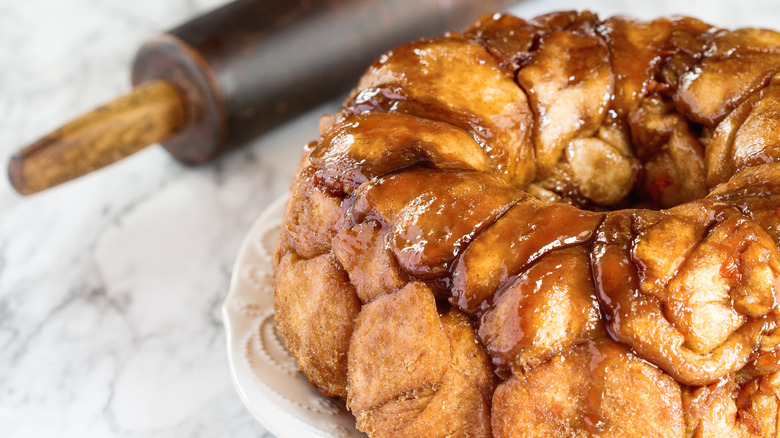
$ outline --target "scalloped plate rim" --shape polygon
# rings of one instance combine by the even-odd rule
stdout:
[[[257,370],[253,370],[245,356],[245,344],[253,334],[250,329],[262,322],[263,312],[250,316],[236,309],[236,300],[244,286],[240,274],[247,263],[247,259],[256,256],[251,253],[256,238],[261,236],[275,219],[282,220],[289,195],[285,194],[271,202],[255,221],[241,243],[232,271],[229,288],[221,308],[227,343],[228,363],[233,383],[241,400],[252,415],[270,432],[278,438],[296,438],[300,437],[325,438],[340,438],[315,424],[312,424],[312,418],[304,419],[284,408],[282,397],[268,386],[263,384],[263,375],[257,375]],[[353,429],[345,428],[343,436],[366,436],[356,430],[353,425]],[[328,397],[318,394],[323,405],[333,404]],[[291,378],[291,384],[300,384]],[[297,379],[306,379],[301,375]],[[272,310],[272,303],[270,308],[265,310]]]

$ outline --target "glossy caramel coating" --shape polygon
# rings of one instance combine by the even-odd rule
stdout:
[[[780,116],[780,34],[760,29],[723,30],[686,16],[644,22],[620,16],[602,20],[593,13],[568,11],[526,19],[500,13],[483,17],[463,33],[405,44],[381,56],[368,70],[337,113],[322,117],[320,138],[306,147],[293,188],[276,256],[276,312],[281,334],[311,382],[327,394],[346,398],[360,429],[372,436],[638,436],[778,436],[780,351]]]
[[[528,92],[535,116],[534,135],[537,169],[544,176],[555,166],[569,141],[578,136],[589,136],[597,130],[605,115],[614,87],[614,81],[610,66],[608,49],[604,40],[590,32],[589,25],[586,31],[555,31],[540,38],[536,52],[530,62],[520,69],[517,75],[518,84]]]
[[[446,275],[453,261],[473,237],[491,224],[514,204],[527,197],[524,193],[513,188],[487,173],[483,173],[416,169],[381,177],[361,186],[355,195],[347,217],[348,222],[361,222],[368,219],[375,219],[391,227],[389,246],[402,268],[407,272],[419,278],[430,279]],[[446,227],[441,226],[442,222],[448,223]]]
[[[738,171],[777,161],[780,156],[780,120],[780,108],[777,103],[780,98],[780,85],[775,85],[774,80],[770,85],[753,94],[727,116],[715,131],[706,156],[708,173],[707,182],[711,186],[726,182]]]
[[[357,114],[367,111],[385,110],[398,111],[424,118],[445,122],[465,130],[481,145],[498,171],[507,181],[521,186],[533,180],[535,173],[535,159],[530,134],[533,123],[533,115],[526,96],[514,83],[511,72],[501,66],[481,44],[462,38],[441,38],[416,42],[401,46],[383,56],[367,71],[346,103],[343,112],[345,116]]]
[[[395,170],[415,166],[435,167],[441,169],[473,170],[484,172],[495,170],[484,149],[467,133],[449,124],[396,112],[373,111],[350,118],[328,130],[312,153],[310,159],[317,170],[317,175],[329,189],[351,194],[361,184]]]
[[[627,118],[637,156],[644,164],[644,171],[636,188],[642,198],[651,200],[655,205],[666,208],[704,197],[707,193],[704,149],[698,139],[694,136],[688,123],[683,116],[675,112],[670,102],[657,97],[645,99],[629,113]]]
[[[727,205],[702,200],[684,204],[664,212],[636,210],[610,213],[599,229],[593,248],[593,271],[600,299],[607,316],[610,335],[631,346],[639,355],[655,364],[685,385],[706,385],[742,368],[759,345],[761,338],[779,323],[774,286],[780,273],[780,255],[774,243],[757,224]]]
[[[388,240],[389,234],[388,230],[376,221],[367,221],[350,228],[342,228],[338,235],[333,239],[333,253],[348,273],[351,282],[355,287],[357,295],[363,303],[368,303],[380,295],[400,289],[408,282],[409,276],[401,269],[397,260],[390,249]]]
[[[495,295],[490,308],[481,314],[478,333],[479,338],[492,358],[498,372],[506,376],[510,369],[520,373],[583,341],[603,337],[605,333],[595,290],[589,267],[589,255],[587,249],[577,246],[549,252]]]
[[[512,437],[522,438],[569,437],[685,437],[685,426],[680,387],[674,380],[646,362],[633,355],[627,348],[610,340],[602,339],[580,344],[563,354],[557,356],[524,374],[515,374],[497,387],[493,400],[493,420],[494,436],[499,438]]]
[[[511,278],[552,250],[589,242],[603,218],[602,214],[579,210],[569,205],[559,203],[547,205],[531,200],[517,204],[482,233],[474,239],[458,259],[452,270],[452,288],[453,302],[466,313],[475,314],[485,309],[494,293]]]
[[[780,406],[777,394],[780,389],[780,375],[776,372],[765,375],[752,376],[741,373],[704,387],[683,389],[683,403],[685,410],[687,429],[687,436],[694,438],[713,438],[726,436],[738,438],[756,437],[769,438],[776,437],[780,431],[777,413]]]
[[[708,127],[713,128],[738,105],[754,92],[764,87],[772,76],[780,70],[780,34],[770,30],[746,28],[732,31],[721,30],[702,34],[698,40],[704,44],[700,53],[701,59],[694,69],[689,69],[679,77],[676,91],[673,97],[678,109],[692,120]]]
[[[772,238],[780,247],[780,163],[775,162],[745,169],[735,174],[728,182],[716,186],[707,197],[727,203],[739,209],[742,213],[756,221]]]

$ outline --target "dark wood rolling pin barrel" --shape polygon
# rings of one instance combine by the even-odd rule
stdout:
[[[412,39],[438,35],[447,30],[461,30],[481,14],[498,9],[515,1],[501,0],[240,0],[206,14],[149,41],[139,49],[132,70],[133,91],[74,120],[11,156],[8,171],[13,186],[20,194],[29,195],[85,174],[125,157],[150,144],[160,142],[174,157],[187,164],[204,163],[316,105],[333,98],[348,89],[375,58],[388,49]]]

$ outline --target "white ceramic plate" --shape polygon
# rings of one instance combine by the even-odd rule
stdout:
[[[355,421],[342,402],[325,397],[309,384],[306,378],[298,369],[295,361],[285,349],[277,332],[273,317],[273,277],[271,261],[282,224],[287,196],[272,203],[259,217],[242,243],[234,268],[229,291],[222,309],[227,338],[229,362],[234,383],[242,400],[252,414],[271,432],[279,438],[321,437],[338,438],[367,437],[355,429]]]

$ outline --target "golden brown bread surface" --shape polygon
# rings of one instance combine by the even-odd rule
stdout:
[[[497,436],[516,437],[590,436],[607,437],[683,437],[685,426],[680,387],[672,378],[635,356],[626,348],[605,338],[582,343],[525,373],[517,373],[497,387],[494,397],[493,425]]]
[[[348,406],[355,415],[360,429],[378,437],[425,436],[434,431],[443,436],[464,436],[483,437],[490,436],[490,406],[495,377],[487,355],[476,341],[472,324],[466,316],[454,309],[440,315],[437,311],[435,300],[429,288],[420,282],[411,282],[395,293],[383,295],[365,306],[357,319],[355,330],[349,349],[349,391]]]
[[[689,17],[661,18],[647,23],[619,16],[603,20],[589,12],[559,12],[527,20],[502,13],[483,17],[464,33],[405,44],[384,55],[370,67],[337,114],[322,117],[320,138],[306,147],[292,191],[275,260],[275,310],[280,333],[308,379],[326,395],[345,398],[359,428],[373,437],[529,437],[533,436],[666,437],[780,437],[780,431],[780,109],[780,33],[758,29],[723,30]]]

